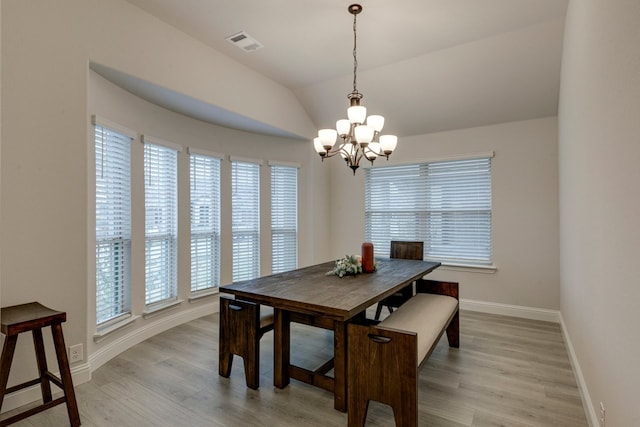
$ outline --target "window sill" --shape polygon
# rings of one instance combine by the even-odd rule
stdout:
[[[206,298],[220,294],[219,293],[219,289],[218,287],[214,287],[212,288],[194,292],[190,295],[188,299],[189,303],[193,303]]]
[[[135,322],[140,316],[130,315],[118,321],[98,330],[93,336],[94,343],[97,343],[101,341],[105,338],[110,334]]]
[[[487,274],[493,274],[497,271],[497,267],[494,265],[479,265],[465,264],[447,263],[443,262],[439,270],[454,271],[458,271],[478,273]]]
[[[146,319],[154,316],[164,311],[175,307],[181,304],[185,300],[174,300],[167,302],[162,302],[148,306],[144,312],[143,310],[142,316]]]

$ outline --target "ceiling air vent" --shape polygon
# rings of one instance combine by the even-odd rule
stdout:
[[[259,49],[264,46],[245,32],[242,31],[227,37],[226,40],[241,49],[248,52],[252,52]]]

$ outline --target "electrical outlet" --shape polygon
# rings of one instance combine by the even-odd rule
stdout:
[[[69,362],[72,363],[79,362],[83,360],[83,346],[82,344],[78,344],[69,347]]]
[[[605,427],[605,407],[603,403],[604,402],[600,402],[600,421],[601,427]]]

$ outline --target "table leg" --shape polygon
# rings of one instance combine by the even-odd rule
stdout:
[[[334,321],[334,328],[334,407],[335,409],[343,412],[347,412],[347,343],[346,322]]]
[[[290,380],[289,370],[290,360],[290,321],[289,312],[274,307],[274,386],[278,388],[284,388],[289,384]]]

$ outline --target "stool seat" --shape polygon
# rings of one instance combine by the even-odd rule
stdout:
[[[80,426],[80,419],[71,376],[61,324],[66,321],[66,312],[57,311],[44,306],[37,302],[30,303],[3,308],[0,312],[0,331],[6,336],[3,347],[0,362],[0,409],[4,400],[5,395],[39,384],[41,389],[43,402],[42,404],[4,419],[0,419],[0,427],[11,424],[65,402],[72,427]],[[19,333],[32,332],[39,377],[35,379],[7,388],[7,383]],[[60,374],[60,378],[48,371],[42,332],[42,328],[50,326]],[[51,382],[61,388],[64,396],[53,400],[51,391]]]
[[[66,313],[50,309],[37,302],[29,303],[3,308],[1,309],[1,332],[6,335],[16,335],[23,332],[29,331],[35,328],[41,328],[56,323],[61,323],[66,321]]]

